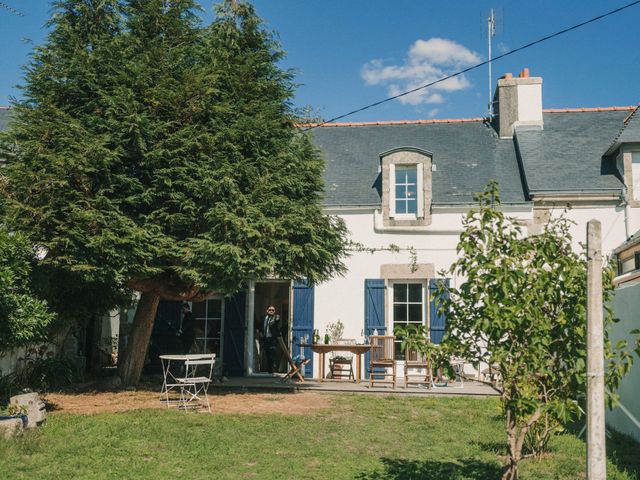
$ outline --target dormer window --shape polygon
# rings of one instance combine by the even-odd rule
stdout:
[[[431,224],[430,211],[431,198],[432,158],[430,153],[416,148],[407,147],[397,149],[381,154],[382,182],[382,205],[383,223],[385,227],[404,226],[425,226]]]

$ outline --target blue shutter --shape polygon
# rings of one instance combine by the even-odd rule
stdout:
[[[245,343],[246,321],[245,309],[246,305],[246,292],[242,291],[237,293],[230,297],[225,298],[224,325],[224,343],[222,355],[223,369],[226,375],[233,376],[244,376],[244,357]]]
[[[383,279],[365,279],[365,302],[364,309],[365,313],[364,326],[365,336],[372,335],[375,329],[381,335],[385,334],[386,329],[385,316],[385,283]],[[365,353],[365,361],[363,366],[365,373],[365,378],[368,378],[369,352]]]
[[[293,308],[292,331],[292,356],[294,357],[301,354],[300,349],[300,338],[308,334],[309,343],[313,342],[314,318],[314,287],[307,284],[307,281],[295,281],[293,288]],[[312,352],[308,351],[305,356],[311,360],[305,367],[304,375],[310,378],[313,374],[313,356]]]
[[[434,344],[441,344],[446,328],[446,318],[443,312],[440,311],[440,306],[438,300],[438,282],[444,282],[445,286],[448,288],[450,284],[450,279],[430,279],[429,282],[430,329],[430,338]],[[449,295],[448,290],[442,295],[448,299]]]

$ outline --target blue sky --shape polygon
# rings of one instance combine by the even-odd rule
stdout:
[[[281,66],[296,69],[299,86],[295,99],[297,106],[309,105],[323,118],[330,118],[373,102],[487,58],[486,15],[492,6],[499,14],[498,34],[494,40],[494,56],[622,5],[631,1],[559,0],[511,1],[459,0],[450,2],[415,0],[253,0],[257,10],[269,28],[276,31],[287,56]],[[640,22],[640,4],[620,13],[494,63],[494,78],[506,72],[518,73],[523,67],[529,67],[533,76],[543,76],[543,103],[545,108],[594,107],[636,104],[640,102],[640,42],[637,27]],[[441,88],[380,106],[350,117],[343,121],[358,121],[477,117],[485,115],[488,96],[488,70],[483,67]],[[4,47],[0,62],[0,105],[8,104],[10,96],[20,95],[15,85],[21,83],[21,69],[34,45],[42,43],[46,35],[44,26],[51,8],[46,0],[4,0],[26,14],[20,18],[0,9],[0,39]],[[210,20],[212,2],[203,2]]]

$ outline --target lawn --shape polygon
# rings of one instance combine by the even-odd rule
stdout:
[[[504,435],[498,401],[494,399],[355,395],[322,395],[324,405],[304,413],[268,413],[261,407],[258,413],[229,413],[218,411],[212,415],[179,412],[174,410],[134,410],[121,413],[74,414],[53,413],[43,428],[17,439],[0,442],[0,476],[4,479],[24,478],[37,479],[163,479],[167,478],[198,479],[256,478],[261,479],[499,479],[504,451]],[[550,454],[540,461],[530,460],[522,462],[521,479],[584,479],[585,443],[568,433],[554,439]],[[610,441],[609,479],[640,479],[640,457],[637,444],[615,435]],[[273,404],[275,411],[282,412],[284,403],[302,401],[307,394],[261,396],[261,405]]]

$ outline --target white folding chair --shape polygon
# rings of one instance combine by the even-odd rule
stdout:
[[[215,354],[200,355],[199,356],[191,355],[185,360],[185,376],[175,380],[180,384],[180,405],[186,410],[189,404],[194,404],[199,403],[206,406],[207,410],[211,413],[211,409],[207,391],[212,379],[213,368],[215,363]],[[198,375],[198,369],[205,370],[206,375]]]

